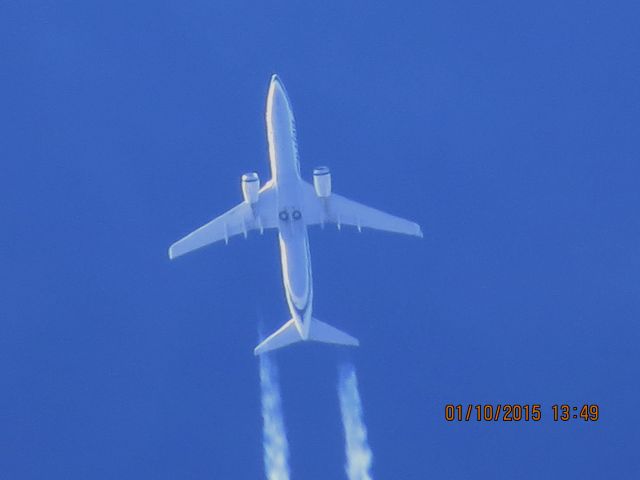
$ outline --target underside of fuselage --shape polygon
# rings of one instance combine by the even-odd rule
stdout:
[[[285,89],[278,77],[273,75],[267,99],[266,118],[271,171],[277,194],[279,225],[279,238],[284,288],[291,316],[302,338],[307,339],[312,311],[313,288],[308,236],[305,221],[302,214],[300,190],[301,186],[301,179],[299,166],[294,115]]]

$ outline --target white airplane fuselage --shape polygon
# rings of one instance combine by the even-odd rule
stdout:
[[[416,223],[351,200],[332,191],[330,169],[324,165],[313,169],[313,185],[301,178],[294,115],[286,90],[276,74],[271,79],[267,97],[266,120],[271,177],[261,188],[258,173],[250,172],[242,175],[243,201],[171,245],[168,252],[171,259],[223,240],[228,243],[230,237],[242,235],[246,238],[249,231],[278,230],[283,282],[291,318],[254,348],[254,355],[261,355],[301,341],[309,340],[320,343],[354,347],[360,344],[356,338],[312,316],[313,292],[311,264],[307,226],[331,224],[340,229],[342,225],[354,226],[359,231],[365,228],[422,237],[420,226]]]
[[[278,227],[284,289],[291,316],[303,340],[308,338],[312,315],[312,305],[313,295],[312,274],[307,227],[302,213],[302,197],[301,193],[302,183],[297,146],[295,121],[290,102],[284,87],[278,78],[274,77],[270,85],[267,99],[266,118],[270,163],[272,178],[277,194],[277,199],[279,222]]]

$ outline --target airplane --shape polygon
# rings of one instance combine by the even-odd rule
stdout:
[[[168,256],[172,259],[210,244],[224,240],[226,244],[231,237],[242,234],[246,239],[248,232],[257,230],[262,234],[266,228],[278,231],[284,289],[291,317],[288,321],[255,348],[253,354],[258,355],[302,341],[312,341],[349,346],[359,346],[359,340],[313,317],[312,312],[313,292],[311,263],[307,228],[314,225],[335,224],[339,230],[344,225],[354,226],[360,231],[367,228],[421,237],[423,232],[418,224],[363,205],[332,192],[331,175],[329,167],[321,166],[313,169],[313,186],[301,178],[294,114],[285,87],[277,75],[273,75],[269,85],[266,109],[266,121],[271,177],[261,188],[257,172],[242,174],[241,185],[244,200],[233,208],[171,245]]]

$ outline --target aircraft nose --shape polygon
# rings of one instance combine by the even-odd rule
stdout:
[[[282,92],[286,92],[286,91],[282,82],[280,78],[277,74],[273,74],[271,78],[270,85],[270,89],[274,90],[278,90]]]
[[[271,78],[271,82],[269,83],[273,84],[283,87],[283,85],[282,81],[278,75],[277,74],[273,74]]]
[[[293,114],[286,90],[281,80],[278,75],[274,74],[271,78],[267,100],[267,114],[268,122],[274,125],[284,121],[283,125],[286,125],[285,129],[290,129],[293,122]]]
[[[271,78],[269,90],[269,95],[273,100],[275,104],[281,104],[288,107],[289,103],[288,96],[286,90],[282,81],[277,74],[273,74]]]

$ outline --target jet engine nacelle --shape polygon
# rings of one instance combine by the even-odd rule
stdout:
[[[330,196],[331,192],[331,176],[330,169],[325,166],[321,166],[315,168],[313,172],[313,178],[315,191],[318,197],[325,198]]]
[[[254,172],[250,172],[242,175],[242,188],[243,196],[246,203],[253,204],[258,200],[259,196],[260,182],[258,174]]]

